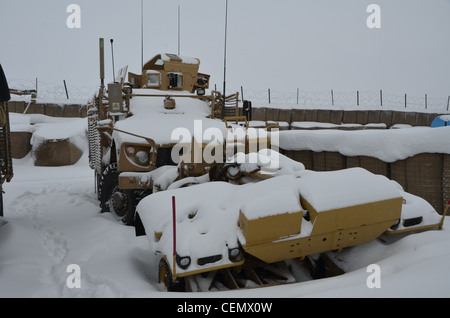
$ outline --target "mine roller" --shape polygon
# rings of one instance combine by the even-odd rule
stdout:
[[[199,72],[199,59],[170,54],[159,54],[143,65],[141,74],[128,73],[125,66],[111,84],[104,85],[104,40],[100,38],[100,89],[88,106],[89,160],[95,175],[95,184],[102,212],[111,212],[119,222],[134,226],[137,236],[146,235],[151,251],[159,260],[158,279],[170,291],[203,291],[258,287],[299,281],[292,271],[295,266],[306,266],[314,277],[343,273],[325,254],[330,251],[338,252],[349,247],[369,242],[385,236],[442,227],[446,210],[441,217],[424,199],[405,192],[396,182],[361,168],[322,172],[309,171],[300,163],[286,157],[276,147],[277,132],[272,127],[250,128],[248,118],[239,115],[239,93],[227,97],[214,90],[208,93],[210,76]]]

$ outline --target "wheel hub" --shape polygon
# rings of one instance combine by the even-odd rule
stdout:
[[[121,218],[125,216],[127,212],[129,203],[128,196],[117,187],[116,187],[113,192],[111,196],[110,205],[111,210],[119,217]]]

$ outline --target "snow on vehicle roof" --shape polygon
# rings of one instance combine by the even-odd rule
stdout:
[[[279,147],[285,150],[311,150],[317,152],[327,151],[330,152],[338,152],[346,156],[368,156],[376,158],[386,162],[393,162],[411,157],[421,153],[441,153],[450,154],[450,127],[439,127],[435,128],[425,127],[414,127],[406,129],[368,130],[353,131],[335,130],[299,130],[283,131],[277,132],[279,135]]]
[[[396,184],[384,176],[374,174],[362,168],[351,168],[342,170],[322,172],[306,171],[299,180],[300,193],[305,200],[312,205],[317,212],[321,212],[331,210],[368,203],[402,197]]]
[[[238,247],[238,237],[242,236],[237,225],[240,211],[244,212],[247,218],[255,218],[284,213],[302,211],[298,189],[295,185],[297,179],[293,176],[287,175],[270,179],[253,184],[235,185],[224,182],[211,182],[183,188],[158,192],[146,197],[138,204],[137,209],[147,234],[148,239],[154,251],[160,251],[167,255],[171,255],[173,246],[172,213],[172,196],[176,197],[176,209],[177,253],[182,256],[188,255],[195,258],[205,257],[219,254],[228,255],[228,248]],[[163,233],[159,241],[155,241],[153,233]],[[225,264],[230,261],[225,258],[221,262]],[[217,261],[214,265],[220,264]]]
[[[187,130],[194,137],[194,125],[196,120],[201,120],[201,130],[203,135],[203,131],[209,128],[219,129],[222,135],[225,135],[225,124],[220,120],[205,118],[210,115],[210,110],[207,103],[197,98],[176,97],[176,95],[196,95],[183,91],[164,91],[148,89],[134,89],[133,94],[175,95],[174,99],[176,103],[175,109],[169,110],[164,108],[164,101],[165,97],[150,97],[146,96],[140,97],[135,96],[131,100],[130,108],[133,116],[116,123],[115,127],[121,130],[154,139],[155,143],[160,145],[177,143],[181,141],[177,133]],[[114,136],[119,143],[126,142],[135,142],[142,143],[143,139],[114,131]],[[182,130],[176,131],[177,127]],[[171,135],[175,132],[174,136]]]
[[[182,56],[174,54],[166,53],[162,53],[157,55],[151,59],[147,61],[144,65],[146,65],[158,56],[160,56],[161,60],[164,61],[177,61],[177,60],[185,64],[190,64],[199,65],[200,63],[199,59],[192,57]]]
[[[301,195],[319,212],[402,197],[397,184],[382,176],[373,174],[361,168],[351,168],[346,170],[327,172],[317,172],[304,170],[300,177],[289,175],[278,176],[260,182],[238,185],[222,182],[211,182],[183,188],[158,192],[146,197],[138,204],[137,209],[153,249],[171,255],[173,241],[172,218],[172,196],[176,197],[176,211],[177,245],[177,250],[180,255],[189,255],[193,257],[204,257],[218,254],[226,246],[232,248],[236,246],[242,235],[237,225],[240,211],[249,219],[256,219],[274,215],[303,211],[300,201]],[[153,233],[163,233],[159,241],[154,240]]]
[[[184,56],[177,55],[175,54],[163,53],[162,55],[161,53],[161,58],[163,61],[180,60],[181,60],[182,63],[189,64],[196,64],[194,65],[200,64],[199,60],[196,58]]]

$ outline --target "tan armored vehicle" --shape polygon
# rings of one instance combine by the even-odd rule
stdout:
[[[126,70],[122,69],[116,83],[104,85],[103,54],[103,42],[100,38],[101,84],[99,92],[89,106],[89,130],[90,164],[95,172],[99,200],[103,212],[109,211],[126,224],[135,225],[137,235],[146,235],[152,251],[159,259],[159,280],[170,290],[203,290],[250,287],[296,281],[284,262],[288,260],[304,260],[328,251],[335,251],[374,240],[384,233],[393,234],[442,226],[443,218],[424,200],[404,192],[398,185],[384,177],[359,168],[328,172],[307,171],[302,164],[285,157],[272,147],[277,134],[263,129],[251,130],[245,118],[238,117],[238,94],[226,97],[215,91],[208,94],[209,76],[198,72],[200,64],[198,59],[169,54],[159,54],[144,65],[141,74],[129,73],[125,82]]]
[[[110,211],[127,224],[133,224],[135,204],[143,197],[153,192],[154,187],[160,187],[164,185],[154,183],[156,175],[165,174],[172,181],[189,176],[200,176],[209,172],[213,165],[209,164],[193,158],[195,147],[206,148],[206,143],[193,136],[198,133],[202,136],[207,129],[216,134],[226,135],[226,128],[222,120],[226,113],[237,115],[238,93],[224,98],[221,93],[214,91],[206,96],[206,91],[209,87],[209,75],[198,73],[200,62],[197,58],[182,57],[172,54],[159,54],[144,65],[140,75],[129,73],[126,81],[126,68],[122,69],[115,83],[104,85],[104,41],[100,38],[101,74],[101,86],[99,92],[88,106],[90,166],[95,172],[99,200],[103,212]],[[177,166],[184,157],[184,164]]]

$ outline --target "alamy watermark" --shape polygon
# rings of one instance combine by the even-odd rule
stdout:
[[[172,131],[171,140],[178,143],[173,147],[171,154],[172,161],[176,162],[191,163],[223,163],[230,160],[236,164],[247,163],[256,164],[264,166],[270,165],[270,168],[277,168],[279,159],[278,156],[279,135],[276,128],[270,133],[266,130],[262,128],[257,128],[237,126],[228,127],[224,136],[222,130],[216,127],[209,127],[203,130],[203,124],[202,120],[195,120],[193,130],[182,127],[177,128]],[[274,150],[269,153],[267,152],[263,155],[258,152],[267,149]]]
[[[71,4],[67,6],[66,11],[66,12],[71,14],[66,18],[66,24],[67,28],[72,29],[80,29],[81,27],[81,7],[77,4]]]
[[[374,289],[374,288],[378,289],[381,288],[381,268],[379,265],[375,264],[371,264],[367,267],[366,271],[367,273],[371,273],[368,277],[366,281],[366,284],[369,289]]]
[[[67,266],[66,273],[70,273],[67,278],[66,281],[66,286],[70,289],[75,289],[73,288],[80,289],[81,287],[81,269],[79,265],[75,264],[71,264]]]
[[[366,12],[371,14],[366,18],[366,24],[369,29],[380,29],[381,27],[381,9],[379,5],[377,4],[371,4],[367,7]]]

